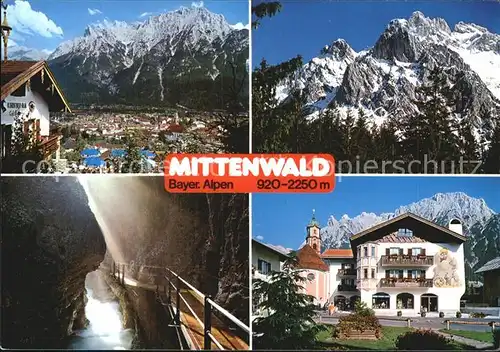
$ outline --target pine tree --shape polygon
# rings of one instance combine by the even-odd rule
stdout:
[[[459,141],[455,134],[457,128],[453,122],[453,116],[449,109],[450,103],[447,97],[450,93],[447,83],[447,79],[440,68],[436,67],[430,72],[429,79],[429,83],[418,88],[417,93],[421,98],[415,102],[419,112],[411,115],[404,122],[404,128],[403,132],[404,146],[405,153],[408,161],[415,160],[423,161],[426,155],[428,160],[432,160],[438,162],[455,157],[459,154]],[[426,172],[437,172],[435,165],[428,164]],[[421,166],[417,172],[423,171]],[[442,172],[451,170],[439,170]]]
[[[388,120],[382,124],[379,128],[374,130],[374,157],[381,169],[381,173],[392,173],[395,171],[394,164],[401,154],[398,138],[396,134],[397,132],[397,124],[392,120]]]
[[[272,17],[278,13],[281,9],[281,3],[278,1],[271,2],[262,2],[256,6],[252,6],[251,10],[252,14],[255,18],[252,22],[252,28],[255,29],[260,25],[260,20],[266,17]]]
[[[351,161],[354,161],[355,157],[353,153],[354,149],[354,145],[353,130],[355,122],[354,117],[351,110],[348,110],[346,117],[341,123],[340,128],[343,135],[343,144],[341,147],[342,154],[346,157],[345,158]]]
[[[356,158],[357,155],[362,162],[373,159],[373,139],[367,124],[367,120],[365,114],[361,108],[358,112],[358,117],[352,129],[352,157]]]
[[[125,141],[125,153],[124,160],[121,166],[121,173],[139,173],[142,171],[143,159],[140,149],[138,145],[137,137],[134,133],[130,132],[126,134]]]
[[[259,309],[269,312],[268,316],[256,318],[253,323],[253,345],[255,349],[270,349],[291,350],[312,349],[316,347],[316,334],[325,329],[322,325],[316,324],[314,320],[315,312],[315,307],[312,296],[302,293],[306,279],[302,270],[298,270],[298,263],[294,255],[285,262],[281,271],[272,271],[267,281],[257,279],[253,281],[253,296],[260,299]]]
[[[475,138],[473,134],[473,130],[472,126],[470,122],[466,121],[459,128],[460,146],[460,154],[464,161],[463,170],[464,173],[469,173],[473,171],[476,167],[476,162],[479,161],[479,149]]]
[[[490,174],[500,174],[500,123],[497,124],[493,132],[490,145],[488,149],[485,153],[483,165],[483,169],[485,173]]]
[[[290,143],[290,134],[294,124],[294,117],[289,115],[294,105],[292,99],[286,104],[279,105],[276,96],[276,90],[277,86],[281,81],[295,72],[298,68],[302,66],[302,59],[299,55],[298,57],[274,66],[269,66],[265,60],[262,61],[259,68],[253,72],[252,99],[253,151],[260,153],[287,152],[292,152],[295,146]]]

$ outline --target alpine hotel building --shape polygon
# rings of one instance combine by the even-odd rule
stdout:
[[[321,240],[319,223],[313,217],[307,228],[306,244],[297,252],[299,265],[308,279],[304,291],[314,297],[316,304],[323,305],[331,301],[342,310],[353,309],[355,300],[360,299],[380,315],[396,315],[397,311],[402,311],[402,315],[416,315],[421,311],[450,314],[454,314],[460,310],[460,300],[466,289],[465,280],[464,243],[466,241],[460,220],[453,219],[446,228],[411,213],[406,213],[376,225],[351,237],[351,249],[328,249],[321,254]]]

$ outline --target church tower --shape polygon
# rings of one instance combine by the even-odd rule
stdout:
[[[315,212],[313,208],[313,213],[311,221],[309,223],[306,228],[307,234],[306,239],[306,243],[314,249],[319,255],[321,252],[321,247],[320,228],[319,223],[316,219],[315,216]]]

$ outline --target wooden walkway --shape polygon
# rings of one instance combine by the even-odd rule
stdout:
[[[226,324],[218,317],[212,313],[211,321],[212,325],[211,332],[214,337],[225,350],[249,350],[249,345],[228,328]],[[203,328],[188,308],[182,298],[180,302],[181,318],[181,324],[189,336],[192,350],[204,350],[204,333]],[[181,295],[187,302],[191,308],[198,317],[203,323],[204,311],[204,307],[203,303],[195,293],[187,289],[181,289]],[[176,309],[175,304],[175,292],[172,290],[172,301],[174,310]],[[212,340],[211,347],[212,350],[220,350]],[[162,296],[162,300],[166,300],[166,296]]]
[[[186,339],[192,350],[204,350],[204,329],[193,315],[186,305],[186,304],[181,298],[180,303],[181,312],[180,316],[181,320],[181,328],[186,335]],[[222,347],[226,350],[249,350],[249,345],[232,331],[227,326],[221,319],[212,313],[211,322],[212,326],[211,330],[212,334]],[[200,297],[190,290],[186,289],[181,289],[181,294],[198,317],[203,323],[204,317],[204,306]],[[147,284],[139,282],[125,276],[124,280],[126,285],[134,287],[138,287],[152,291],[157,291],[157,285]],[[160,298],[163,304],[167,302],[167,298],[164,293],[165,288],[161,285],[159,288]],[[172,309],[176,312],[175,302],[176,298],[174,289],[172,289]],[[212,350],[220,350],[212,340],[211,347]],[[118,273],[114,275],[118,278]]]

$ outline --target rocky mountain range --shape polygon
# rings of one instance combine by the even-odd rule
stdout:
[[[19,45],[13,45],[8,47],[8,55],[9,59],[15,60],[26,61],[36,61],[45,60],[51,55],[51,51],[44,49],[40,50]],[[4,54],[2,50],[1,59],[3,59]]]
[[[377,224],[398,216],[405,213],[410,212],[446,227],[451,219],[456,218],[462,221],[464,233],[467,237],[467,241],[465,245],[466,271],[468,278],[472,277],[473,269],[477,269],[486,262],[498,256],[500,252],[500,215],[488,207],[484,200],[471,197],[461,192],[455,193],[439,193],[430,198],[423,199],[417,202],[400,207],[393,212],[378,214],[364,212],[352,218],[344,214],[339,220],[332,216],[321,230],[323,250],[330,248],[349,248],[350,244],[349,240],[351,236]]]
[[[71,101],[80,102],[120,102],[181,103],[187,105],[212,105],[218,108],[224,108],[224,96],[233,90],[233,70],[239,81],[246,80],[248,75],[249,33],[247,29],[234,29],[222,15],[213,13],[203,7],[197,8],[185,8],[151,17],[143,22],[128,23],[117,21],[104,21],[89,25],[82,36],[62,43],[48,58],[49,64],[62,87]],[[239,96],[244,101],[243,96],[248,96],[247,84],[243,84],[243,89]]]
[[[443,18],[426,18],[422,12],[414,12],[409,19],[393,19],[371,48],[357,52],[343,39],[339,39],[324,47],[318,56],[313,58],[293,74],[281,82],[276,91],[278,102],[285,102],[293,92],[299,90],[305,93],[307,101],[306,108],[309,118],[317,117],[319,112],[334,106],[344,113],[350,109],[362,109],[370,120],[378,125],[390,118],[401,118],[418,110],[414,102],[417,97],[416,90],[419,86],[428,84],[430,71],[436,67],[442,68],[447,78],[447,85],[453,90],[448,98],[451,103],[451,112],[455,114],[457,120],[469,119],[472,123],[477,138],[484,135],[497,123],[500,116],[500,35],[476,24],[459,22],[451,29]]]

